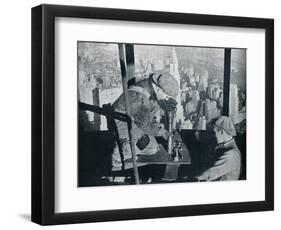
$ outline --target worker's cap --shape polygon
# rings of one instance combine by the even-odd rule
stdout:
[[[214,122],[214,126],[215,126],[223,130],[228,134],[232,136],[236,136],[236,130],[234,125],[230,118],[226,116],[221,116],[216,120]]]
[[[162,73],[160,74],[152,76],[154,77],[154,81],[158,87],[160,87],[164,93],[171,97],[176,97],[179,93],[179,86],[177,81],[173,76],[168,73]]]

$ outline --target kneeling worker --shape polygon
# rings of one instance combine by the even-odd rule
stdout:
[[[236,131],[231,119],[225,116],[222,116],[215,120],[212,125],[212,129],[217,145],[215,149],[214,153],[210,154],[212,156],[208,159],[212,162],[209,162],[210,167],[204,170],[201,174],[196,177],[200,181],[213,181],[217,180],[221,181],[228,180],[238,180],[240,175],[241,165],[241,154],[238,148],[234,139],[234,136],[236,136]]]

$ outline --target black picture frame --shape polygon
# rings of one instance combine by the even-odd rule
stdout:
[[[150,218],[156,218],[186,216],[259,211],[274,210],[274,19],[239,17],[193,14],[162,12],[88,7],[53,5],[40,5],[32,8],[32,206],[31,210],[33,222],[43,225],[64,224],[91,222],[124,220]],[[164,207],[95,211],[63,213],[55,213],[55,90],[55,17],[62,17],[115,20],[163,23],[202,25],[265,29],[265,121],[266,125],[265,130],[265,201],[259,201],[196,205]]]

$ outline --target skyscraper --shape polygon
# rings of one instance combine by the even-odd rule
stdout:
[[[217,102],[215,101],[211,101],[208,99],[206,99],[205,104],[205,116],[207,121],[209,122],[213,119],[216,118],[219,114],[219,112],[217,108]]]
[[[192,99],[191,100],[194,106],[195,110],[197,110],[199,101],[200,100],[199,91],[195,90],[194,90],[192,94]]]
[[[229,101],[230,102],[229,107],[229,113],[230,117],[234,123],[236,123],[238,122],[239,108],[238,88],[236,84],[232,84],[231,82],[230,86]]]
[[[94,104],[93,97],[93,90],[95,89],[96,85],[96,81],[92,73],[90,76],[86,76],[85,71],[81,70],[79,70],[78,76],[79,90],[78,94],[79,98],[80,101],[86,103],[93,105]],[[91,111],[86,111],[86,113],[88,117],[88,121],[92,122],[94,119],[94,113],[90,112]]]
[[[176,97],[177,105],[177,109],[175,118],[176,122],[179,122],[184,120],[184,113],[183,108],[181,104],[181,94],[180,79],[179,68],[178,64],[178,60],[175,48],[174,46],[172,49],[172,56],[170,66],[170,74],[177,80],[179,89],[180,89],[178,96]]]
[[[209,97],[210,98],[215,100],[219,99],[220,96],[222,92],[222,90],[217,82],[213,83],[210,83],[208,87],[207,88],[207,93]]]
[[[208,71],[204,71],[204,73],[198,78],[200,78],[198,86],[198,90],[199,92],[202,91],[206,91],[206,90],[208,86]]]
[[[185,111],[188,115],[189,114],[196,111],[196,109],[193,103],[191,101],[187,103],[185,107]]]

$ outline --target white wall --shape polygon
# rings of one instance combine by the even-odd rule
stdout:
[[[30,113],[31,106],[30,101],[30,8],[43,2],[34,0],[24,1],[1,1],[1,10],[0,61],[1,65],[0,98],[1,102],[0,125],[0,133],[1,137],[0,146],[1,151],[0,170],[1,183],[0,198],[0,229],[38,229],[38,226],[30,222],[30,188],[31,184],[30,175],[31,164],[30,149],[31,142],[30,135],[30,126],[31,122]],[[281,182],[280,178],[281,172],[281,167],[279,166],[281,145],[279,140],[281,136],[281,120],[275,119],[275,126],[275,162],[276,167],[275,174],[275,201],[276,211],[272,212],[249,213],[194,217],[187,217],[164,219],[145,220],[76,225],[67,226],[70,229],[110,229],[114,228],[121,229],[139,229],[162,228],[166,229],[178,227],[182,229],[248,229],[246,228],[257,229],[273,228],[281,222]],[[104,7],[170,11],[213,14],[275,18],[275,63],[279,61],[281,52],[280,41],[280,8],[277,1],[272,0],[254,1],[237,0],[233,1],[214,0],[210,1],[197,0],[189,1],[185,0],[161,1],[142,0],[138,1],[122,0],[124,1],[104,0],[87,1],[83,0],[57,0],[55,1],[45,1],[45,3],[94,6]],[[281,80],[277,77],[280,73],[280,67],[276,64],[275,73],[275,104],[275,118],[281,117],[281,109],[279,101],[281,92],[277,87],[281,85]],[[56,226],[55,229],[64,229],[66,226]]]

